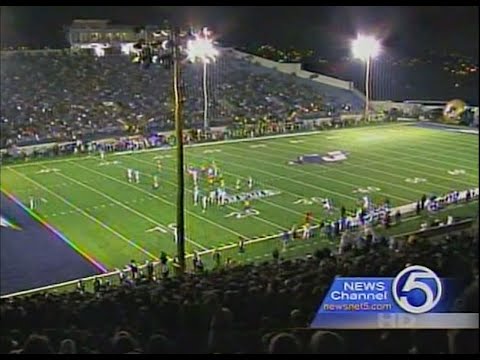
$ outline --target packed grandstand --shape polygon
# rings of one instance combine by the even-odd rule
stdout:
[[[73,139],[123,134],[128,126],[140,126],[147,132],[173,130],[171,72],[159,68],[159,64],[148,69],[133,65],[129,56],[123,55],[95,57],[90,54],[72,54],[70,50],[60,51],[2,52],[1,124],[2,144],[25,144],[48,140],[58,140],[69,141]],[[275,120],[290,117],[294,113],[300,116],[306,114],[323,117],[348,107],[350,111],[362,111],[363,98],[352,91],[294,76],[250,62],[233,49],[223,51],[209,77],[210,103],[210,126],[229,124],[234,118]],[[184,115],[187,127],[202,127],[203,96],[194,84],[201,79],[202,74],[198,67],[190,65],[183,68],[184,103]]]
[[[478,352],[477,332],[454,330],[379,330],[371,331],[310,329],[309,325],[334,278],[338,276],[377,277],[394,276],[410,264],[423,264],[440,276],[459,278],[463,290],[455,307],[458,312],[478,313],[478,211],[455,217],[455,222],[467,219],[468,225],[457,229],[453,220],[442,213],[428,217],[421,226],[433,230],[427,234],[417,228],[400,236],[370,232],[358,233],[346,243],[340,231],[328,235],[329,246],[317,246],[290,258],[276,248],[260,262],[235,262],[214,251],[204,256],[213,257],[207,267],[194,255],[187,274],[176,274],[174,263],[163,253],[155,267],[148,264],[139,271],[135,262],[106,280],[94,277],[90,283],[75,281],[76,290],[60,288],[1,298],[1,353],[104,353],[125,354],[148,353],[268,353],[272,354],[395,353],[409,354]],[[68,144],[65,153],[84,153],[96,157],[98,151],[136,150],[171,145],[167,136],[173,130],[171,73],[154,65],[147,68],[133,64],[127,55],[110,55],[99,57],[60,50],[53,51],[10,52],[1,54],[1,128],[2,160],[13,165],[30,161],[39,154],[48,159],[58,155],[58,144]],[[346,82],[318,81],[318,76],[302,76],[263,66],[252,57],[232,49],[224,49],[209,77],[209,121],[212,131],[199,140],[191,131],[184,137],[190,143],[300,132],[323,129],[325,119],[328,126],[337,128],[353,126],[343,120],[354,119],[353,124],[368,126],[361,117],[365,104],[365,98]],[[203,96],[196,83],[201,83],[200,67],[186,66],[183,70],[184,110],[185,127],[190,130],[201,129],[203,124]],[[56,148],[22,150],[22,146],[55,143]],[[331,149],[328,155],[346,160],[348,152]],[[422,218],[427,212],[417,201],[416,216]],[[322,158],[317,154],[307,154],[293,164],[302,163],[309,157]],[[327,236],[320,231],[309,233],[308,238]],[[461,204],[478,201],[477,196],[460,200]],[[239,251],[249,251],[248,247],[240,240]],[[286,235],[296,241],[296,228]],[[392,215],[391,224],[401,223],[400,218]],[[391,219],[378,224],[388,229]],[[393,120],[385,112],[381,120]],[[113,139],[110,143],[102,143],[106,138]]]

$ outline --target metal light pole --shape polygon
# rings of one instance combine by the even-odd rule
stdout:
[[[177,28],[174,28],[172,32],[173,56],[173,79],[174,101],[174,115],[176,135],[177,175],[177,208],[176,221],[177,225],[176,229],[177,233],[177,255],[179,263],[180,271],[182,274],[185,270],[185,228],[184,224],[185,218],[184,214],[185,210],[184,193],[185,182],[184,181],[184,160],[183,137],[183,129],[182,106],[180,87],[180,54],[178,40],[179,36],[179,32]]]
[[[369,55],[366,60],[366,65],[365,86],[365,92],[366,96],[365,107],[365,117],[366,121],[369,121],[369,113],[370,93],[370,67],[371,59]]]
[[[207,130],[208,126],[208,98],[207,79],[207,62],[203,61],[203,84],[204,104],[204,130]]]
[[[365,107],[364,114],[365,120],[369,120],[370,93],[370,71],[371,63],[372,59],[376,57],[380,51],[380,43],[374,37],[368,36],[358,35],[357,39],[352,42],[352,50],[354,57],[359,58],[366,62],[365,79]]]
[[[214,62],[219,53],[217,49],[214,46],[211,37],[211,32],[205,27],[198,33],[192,34],[194,35],[194,39],[187,42],[187,57],[189,61],[194,62],[198,60],[203,63],[203,85],[204,107],[204,113],[203,124],[204,130],[208,130],[208,100],[207,67],[209,63]]]

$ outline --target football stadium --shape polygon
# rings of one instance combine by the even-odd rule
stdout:
[[[220,37],[207,27],[189,30],[165,25],[135,28],[102,20],[75,20],[66,30],[69,47],[62,49],[6,49],[1,51],[1,274],[2,353],[449,353],[478,352],[478,228],[479,164],[478,107],[459,93],[446,92],[444,100],[380,100],[374,89],[376,59],[389,50],[373,36],[360,35],[351,41],[352,60],[364,67],[363,88],[355,82],[306,70],[300,62],[278,61],[222,44]]]

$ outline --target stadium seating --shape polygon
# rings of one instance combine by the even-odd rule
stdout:
[[[410,238],[392,250],[382,242],[349,250],[333,257],[329,250],[319,250],[311,257],[238,266],[205,273],[165,279],[154,282],[143,281],[121,287],[110,288],[99,293],[60,293],[2,300],[0,308],[2,321],[2,338],[0,352],[6,353],[256,353],[415,353],[478,352],[477,332],[415,331],[349,331],[337,332],[304,330],[335,275],[376,276],[392,276],[411,262],[427,265],[441,276],[455,276],[465,284],[475,283],[465,291],[459,310],[478,313],[478,226],[474,233],[467,232],[430,241],[416,241]],[[453,342],[447,342],[447,335],[452,335]]]
[[[66,51],[15,52],[1,53],[1,145],[38,143],[53,139],[67,141],[122,134],[130,124],[147,131],[159,131],[173,128],[172,113],[171,72],[158,65],[153,65],[148,68],[132,63],[127,56],[113,55],[97,58],[90,55],[74,55]],[[285,119],[293,113],[299,115],[316,113],[320,116],[341,111],[343,106],[348,105],[351,112],[363,108],[363,100],[353,92],[318,83],[257,65],[235,57],[229,51],[223,51],[217,62],[208,68],[209,117],[211,125],[231,123],[235,117],[254,119],[268,118]],[[203,113],[202,66],[198,64],[184,64],[183,69],[184,117],[188,127],[203,124]]]

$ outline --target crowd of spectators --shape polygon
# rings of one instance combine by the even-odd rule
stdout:
[[[54,139],[64,141],[123,134],[132,128],[149,136],[152,132],[173,129],[171,71],[155,63],[148,67],[132,63],[127,55],[108,55],[104,57],[96,57],[90,54],[74,54],[67,50],[46,50],[29,52],[7,52],[1,54],[1,145],[35,143]],[[284,119],[292,116],[313,113],[325,114],[346,105],[359,108],[362,100],[352,92],[324,85],[266,68],[235,57],[231,52],[224,50],[215,64],[208,67],[209,120],[211,125],[228,123],[240,118],[252,119],[275,118]],[[200,127],[203,123],[204,100],[202,86],[203,71],[201,64],[183,64],[182,81],[185,127]]]
[[[478,312],[478,225],[476,230],[425,241],[411,237],[393,251],[386,243],[378,242],[350,249],[337,256],[327,249],[318,250],[311,256],[289,260],[278,259],[260,264],[249,264],[151,281],[108,288],[94,293],[85,292],[53,293],[3,300],[0,307],[2,323],[1,353],[233,353],[404,353],[451,353],[478,352],[478,331],[411,330],[381,331],[328,331],[307,329],[334,276],[393,276],[410,263],[428,266],[440,276],[456,277],[466,289],[456,305],[456,311]]]

